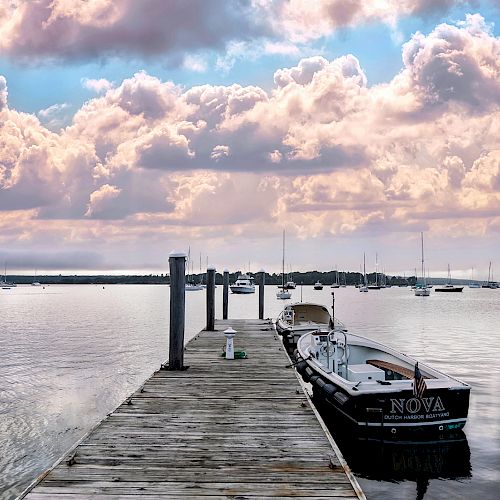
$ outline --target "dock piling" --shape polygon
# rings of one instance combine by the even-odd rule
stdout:
[[[185,367],[183,366],[184,358],[184,341],[185,319],[185,271],[186,253],[172,251],[169,256],[170,280],[170,321],[169,350],[169,357],[168,370],[181,370]]]
[[[259,319],[264,319],[264,298],[265,276],[265,270],[261,269],[258,274],[259,274]]]
[[[223,319],[228,319],[228,305],[229,283],[229,270],[226,268],[223,273]]]
[[[206,331],[215,331],[215,271],[215,267],[207,267],[207,277],[206,300],[206,314],[207,318]]]

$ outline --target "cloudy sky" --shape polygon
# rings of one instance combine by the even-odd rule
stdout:
[[[191,248],[198,268],[199,253],[220,269],[225,267],[276,270],[280,268],[282,228],[287,230],[287,261],[298,270],[358,269],[365,250],[369,267],[375,266],[375,254],[388,273],[408,272],[418,265],[420,230],[425,232],[427,262],[432,274],[442,273],[449,262],[456,276],[468,276],[473,265],[479,278],[487,272],[489,260],[500,269],[500,0],[164,0],[0,0],[0,257],[12,272],[23,272],[165,272],[170,251]]]

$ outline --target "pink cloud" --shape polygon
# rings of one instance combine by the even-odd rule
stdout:
[[[380,231],[414,231],[423,226],[440,235],[467,234],[466,213],[486,235],[496,228],[500,205],[499,154],[500,117],[498,41],[480,18],[472,16],[459,26],[440,25],[428,35],[415,35],[403,48],[404,68],[388,83],[369,86],[358,60],[350,54],[331,61],[321,57],[305,58],[293,67],[277,70],[273,88],[204,85],[186,89],[140,72],[84,104],[67,127],[54,134],[35,117],[8,108],[6,79],[0,79],[0,208],[4,213],[5,231],[20,236],[37,235],[37,226],[82,241],[101,242],[109,238],[151,241],[159,235],[179,239],[217,234],[221,238],[252,231],[269,234],[286,225],[301,238]],[[23,213],[16,227],[12,211]],[[247,198],[251,204],[237,204]]]
[[[252,18],[249,7],[242,4],[233,5],[219,0],[209,0],[187,3],[182,0],[171,0],[167,2],[160,0],[94,0],[86,2],[79,0],[40,0],[35,2],[12,2],[0,11],[0,51],[13,57],[24,60],[35,58],[60,58],[67,59],[97,57],[116,54],[129,57],[131,53],[149,56],[160,54],[182,59],[184,51],[212,48],[222,48],[232,38],[257,36],[262,32],[258,19]]]
[[[8,93],[6,80],[4,76],[0,75],[0,112],[1,110],[7,107],[7,101]]]

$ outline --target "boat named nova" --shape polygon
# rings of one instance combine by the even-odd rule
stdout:
[[[306,333],[297,341],[296,368],[305,381],[312,383],[314,396],[318,398],[330,409],[354,425],[357,431],[363,433],[382,432],[394,437],[410,434],[414,436],[432,433],[442,433],[460,429],[465,425],[468,412],[470,386],[423,363],[416,369],[417,361],[389,347],[364,337],[348,333],[344,330],[334,329],[329,334],[319,331]],[[420,393],[414,388],[418,376],[417,388],[422,389]]]

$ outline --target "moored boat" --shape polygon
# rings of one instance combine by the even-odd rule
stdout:
[[[293,351],[295,348],[298,340],[304,333],[312,331],[321,331],[326,334],[332,330],[334,326],[334,321],[326,306],[319,304],[304,302],[301,302],[287,305],[279,315],[276,321],[276,329],[278,334],[282,335],[285,345]],[[336,322],[338,327],[341,324]]]
[[[427,285],[425,276],[424,257],[424,249],[423,236],[423,232],[421,232],[421,264],[422,280],[419,284],[417,276],[417,282],[414,288],[414,296],[430,296],[430,290]]]
[[[448,264],[448,283],[444,285],[438,286],[436,286],[435,291],[436,292],[462,292],[464,287],[465,286],[461,286],[453,285],[451,282],[451,278],[450,267]]]
[[[419,435],[452,431],[462,428],[466,422],[468,411],[470,389],[469,385],[424,364],[418,364],[417,360],[375,341],[337,329],[327,334],[321,331],[305,333],[299,340],[295,357],[296,367],[305,381],[312,383],[314,395],[324,401],[332,410],[352,424],[358,431],[384,433],[396,437],[409,433]]]
[[[462,286],[458,286],[449,283],[441,286],[436,286],[435,291],[436,292],[462,292],[464,287]]]
[[[285,285],[285,270],[284,272],[285,266],[285,230],[283,230],[283,243],[282,266],[282,281],[281,290],[279,290],[276,294],[277,299],[283,300],[287,300],[291,298],[291,293]]]
[[[231,292],[235,294],[246,294],[255,293],[255,289],[254,278],[246,274],[242,274],[238,276],[238,277],[235,283],[230,286]]]
[[[17,287],[17,284],[13,282],[9,282],[7,279],[7,266],[5,263],[4,272],[4,277],[3,281],[0,281],[0,287],[3,289],[9,289]]]
[[[314,284],[314,290],[322,290],[323,288],[322,282],[318,281]]]

